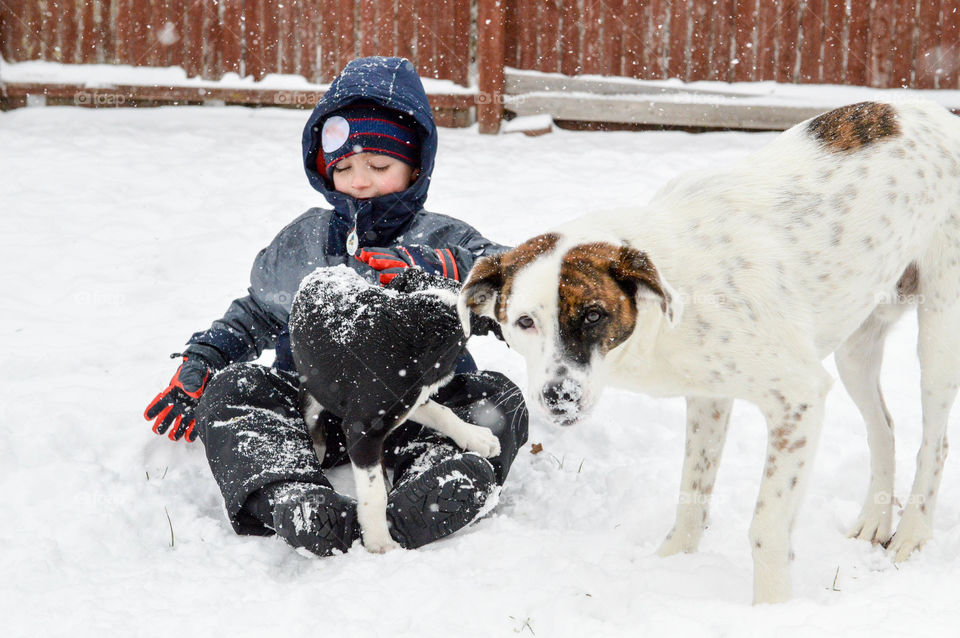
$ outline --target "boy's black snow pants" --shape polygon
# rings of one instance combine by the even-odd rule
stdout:
[[[238,534],[268,535],[273,533],[243,507],[249,497],[262,488],[275,482],[294,481],[331,486],[322,470],[348,461],[344,437],[337,418],[326,412],[321,413],[326,439],[326,455],[322,462],[317,459],[312,441],[298,407],[298,382],[296,374],[256,364],[241,363],[228,366],[211,380],[196,409],[196,424],[214,478],[220,487],[232,525]],[[458,374],[435,395],[434,399],[450,408],[464,421],[490,427],[501,443],[501,455],[491,459],[498,483],[502,485],[519,449],[527,440],[528,415],[521,391],[507,378],[498,372],[482,371]],[[399,483],[407,471],[421,472],[459,451],[450,439],[409,420],[392,432],[384,444],[385,464],[394,471],[394,484]]]

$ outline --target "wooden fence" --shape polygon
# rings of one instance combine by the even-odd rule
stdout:
[[[3,0],[0,4],[0,52],[8,61],[38,59],[69,63],[110,63],[146,66],[182,66],[188,75],[214,80],[229,71],[259,79],[268,73],[299,74],[314,82],[329,82],[350,59],[363,55],[399,55],[415,61],[422,75],[467,84],[470,52],[470,0],[444,0],[440,2],[418,2],[411,0]]]
[[[781,82],[850,84],[879,87],[960,88],[960,0],[506,0],[505,62],[507,66],[575,75],[596,74],[651,79],[746,81],[773,80]]]
[[[879,87],[960,88],[960,0],[222,0],[0,0],[0,54],[8,61],[42,59],[68,63],[114,63],[153,66],[182,66],[189,76],[216,80],[228,71],[260,78],[272,72],[298,74],[314,82],[328,82],[351,58],[361,55],[398,55],[410,58],[424,77],[447,79],[467,87],[471,65],[476,63],[477,87],[474,99],[482,130],[495,130],[501,116],[505,66],[575,75],[596,74],[651,79],[838,83]]]

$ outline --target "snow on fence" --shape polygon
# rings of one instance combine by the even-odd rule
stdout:
[[[929,89],[960,88],[960,0],[283,0],[5,0],[0,3],[0,54],[9,62],[36,59],[78,64],[100,63],[182,67],[188,76],[216,80],[228,72],[259,79],[270,73],[297,74],[316,84],[330,81],[349,59],[361,55],[400,55],[410,58],[424,77],[450,80],[463,87],[471,83],[471,64],[477,65],[473,100],[458,99],[464,110],[476,105],[481,131],[496,132],[507,101],[505,68],[579,75],[606,75],[651,80],[673,78],[688,81],[815,83]]]

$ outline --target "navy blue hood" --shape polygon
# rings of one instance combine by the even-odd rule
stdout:
[[[423,206],[427,196],[437,148],[437,133],[429,103],[421,81],[412,63],[401,57],[367,57],[352,60],[334,81],[314,109],[304,129],[302,140],[304,167],[311,185],[322,194],[333,208],[339,225],[349,228],[356,226],[361,245],[386,245]],[[356,101],[374,102],[384,107],[410,114],[420,127],[421,147],[420,173],[416,181],[406,190],[366,200],[359,200],[336,190],[317,169],[316,163],[320,145],[320,132],[324,119],[333,112]]]

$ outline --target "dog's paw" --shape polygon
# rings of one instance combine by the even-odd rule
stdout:
[[[928,539],[932,538],[932,530],[926,516],[917,509],[911,507],[906,510],[888,546],[888,550],[892,554],[894,562],[902,562],[908,559],[914,551],[919,550]]]
[[[679,532],[674,528],[667,536],[657,551],[657,555],[661,557],[666,557],[681,553],[691,553],[696,551],[699,539],[695,539],[692,534],[685,532]]]
[[[472,426],[456,443],[464,450],[470,452],[474,452],[486,458],[491,458],[499,455],[501,450],[499,440],[492,432],[489,428],[478,426]]]
[[[382,554],[392,550],[400,548],[400,546],[392,537],[389,530],[389,525],[385,516],[381,519],[378,517],[373,520],[365,520],[360,516],[361,528],[361,536],[363,545],[369,552],[374,553]]]
[[[369,552],[377,554],[383,554],[389,551],[402,548],[396,541],[392,540],[386,543],[382,543],[370,544],[364,541],[364,546]]]
[[[876,505],[870,504],[865,506],[858,519],[848,532],[848,537],[867,541],[875,545],[886,545],[890,540],[892,529],[892,511],[890,505]]]
[[[382,554],[392,550],[399,549],[401,546],[386,532],[382,533],[368,534],[363,534],[363,545],[370,553]]]

